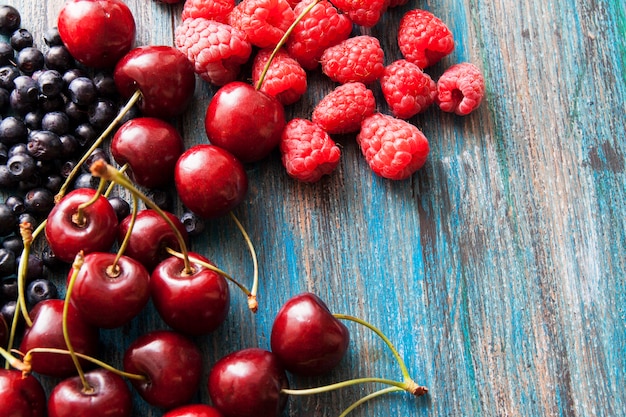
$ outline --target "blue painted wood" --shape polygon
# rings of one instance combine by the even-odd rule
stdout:
[[[425,167],[408,181],[391,182],[372,175],[351,136],[337,138],[343,149],[342,164],[333,175],[312,186],[297,183],[286,177],[277,154],[249,167],[250,195],[236,212],[257,246],[261,271],[260,310],[254,317],[247,311],[244,298],[235,293],[227,322],[214,334],[196,339],[205,356],[205,376],[211,364],[231,350],[252,346],[269,347],[270,323],[282,303],[299,292],[312,291],[324,298],[333,311],[359,316],[382,328],[397,347],[415,379],[430,388],[429,396],[414,400],[406,394],[387,395],[355,410],[353,416],[626,416],[626,396],[622,388],[626,377],[626,141],[626,8],[623,1],[603,0],[508,1],[417,1],[390,11],[376,28],[355,31],[379,36],[389,62],[400,57],[394,38],[400,16],[413,7],[427,8],[447,22],[456,37],[456,51],[428,71],[436,78],[449,64],[471,60],[485,72],[487,99],[478,111],[464,118],[441,113],[436,107],[412,119],[430,140],[431,154]],[[305,388],[359,376],[402,377],[386,347],[372,333],[349,323],[353,338],[348,356],[334,373],[320,378],[292,378],[292,386]],[[233,223],[227,218],[210,222],[205,235],[191,246],[243,281],[252,277],[252,263]],[[166,5],[154,1],[128,0],[138,26],[137,44],[172,44],[182,5]],[[303,398],[292,398],[286,415],[333,416],[376,387],[366,386]],[[165,326],[150,307],[126,329],[102,332],[103,359],[119,365],[123,347],[141,332]],[[177,122],[188,145],[206,140],[203,131],[204,110],[215,88],[200,82],[190,110]],[[12,0],[39,41],[45,28],[55,23],[61,0]],[[319,74],[311,74],[311,88],[301,102],[288,108],[289,116],[305,117],[332,85]],[[159,416],[163,413],[135,398],[136,416]],[[388,111],[375,85],[380,111]],[[196,400],[208,401],[204,384]]]

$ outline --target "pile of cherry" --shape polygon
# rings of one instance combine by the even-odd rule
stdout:
[[[276,315],[271,334],[271,351],[253,347],[230,353],[212,366],[207,382],[211,404],[188,404],[199,391],[204,363],[200,350],[190,337],[211,333],[225,321],[230,303],[230,282],[247,294],[251,310],[256,310],[256,281],[250,291],[201,255],[186,249],[194,229],[145,194],[174,180],[178,197],[194,216],[203,219],[232,215],[232,211],[245,197],[248,185],[245,167],[229,151],[211,144],[196,145],[184,151],[182,139],[169,120],[180,115],[192,99],[197,76],[186,56],[172,46],[133,46],[136,26],[129,8],[119,0],[70,0],[58,15],[58,28],[45,35],[47,52],[39,51],[23,37],[30,35],[21,27],[19,12],[10,6],[0,6],[0,31],[11,39],[11,50],[1,51],[0,83],[7,80],[7,98],[0,127],[0,154],[7,154],[0,172],[2,190],[17,190],[0,208],[1,255],[0,268],[6,275],[2,296],[7,299],[0,317],[0,351],[7,365],[0,372],[0,415],[41,416],[130,416],[132,412],[132,388],[148,403],[163,410],[167,417],[185,416],[268,417],[281,415],[290,395],[308,395],[372,381],[387,386],[355,402],[341,416],[371,398],[395,391],[406,391],[419,397],[428,391],[413,380],[394,346],[379,330],[359,318],[331,313],[322,300],[310,292],[292,297]],[[348,328],[339,320],[353,321],[375,332],[386,343],[401,369],[403,379],[361,378],[324,387],[298,390],[289,388],[288,373],[308,376],[329,373],[344,357],[350,340]],[[98,359],[99,329],[116,329],[130,322],[142,311],[150,299],[169,329],[144,333],[126,348],[121,370]],[[54,284],[43,277],[45,268],[69,267],[64,299],[58,298]],[[46,395],[37,375],[60,379],[50,394]],[[45,237],[46,253],[33,254],[34,240]],[[130,204],[110,194],[118,186],[132,198]],[[264,100],[272,100],[264,93],[251,87],[246,93]],[[56,67],[53,51],[65,57],[67,67]],[[79,22],[88,20],[93,34],[89,36]]]

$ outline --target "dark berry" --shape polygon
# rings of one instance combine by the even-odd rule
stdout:
[[[37,173],[42,177],[50,174],[58,172],[58,160],[36,160]]]
[[[9,235],[17,231],[18,226],[18,222],[17,218],[13,212],[10,207],[3,203],[0,203],[0,236],[4,237]]]
[[[109,202],[115,211],[117,217],[120,222],[128,216],[131,212],[131,208],[129,203],[124,199],[118,196],[108,197]]]
[[[190,236],[196,236],[202,233],[205,228],[205,224],[204,220],[194,213],[190,211],[186,211],[181,215],[180,219],[185,228],[187,232]]]
[[[36,173],[36,164],[34,158],[28,154],[23,153],[19,153],[11,157],[7,162],[7,166],[9,170],[18,181],[22,181],[27,180]]]
[[[0,248],[0,277],[6,277],[15,274],[17,270],[17,264],[16,257],[15,253],[4,248]]]
[[[118,113],[118,106],[113,101],[106,99],[99,99],[88,108],[88,122],[97,129],[103,130],[111,123]]]
[[[63,177],[59,174],[50,174],[45,178],[45,182],[43,184],[44,187],[49,190],[53,193],[55,194],[59,192],[65,181]]]
[[[64,135],[60,135],[60,139],[63,146],[62,153],[62,157],[69,158],[73,156],[77,153],[80,148],[80,144],[76,138],[76,137],[70,134],[66,134]]]
[[[15,215],[19,215],[23,213],[25,211],[25,207],[23,198],[20,196],[14,195],[10,195],[5,199],[5,203],[12,211]]]
[[[23,118],[23,121],[27,128],[31,130],[41,130],[41,123],[44,113],[41,109],[37,109],[32,111],[25,114]]]
[[[25,276],[25,280],[28,282],[31,282],[36,279],[40,278],[44,276],[45,265],[42,258],[38,256],[33,254],[29,254]]]
[[[10,158],[17,154],[23,153],[28,154],[28,148],[26,143],[18,143],[14,145],[9,149],[8,158]]]
[[[17,302],[16,300],[12,300],[5,303],[0,310],[0,313],[3,317],[8,326],[11,327],[15,317],[16,317]],[[17,324],[16,329],[22,329],[24,325],[24,319],[21,314],[17,314]]]
[[[42,251],[41,256],[42,261],[47,269],[55,269],[62,266],[66,266],[66,263],[57,258],[53,251],[47,246],[45,246]]]
[[[9,107],[10,105],[10,93],[7,89],[0,87],[0,112],[5,113]]]
[[[170,211],[172,204],[170,193],[164,190],[158,189],[152,189],[148,190],[146,194],[150,200],[151,200],[160,208],[164,210]]]
[[[13,176],[8,169],[6,165],[0,165],[0,187],[5,189],[12,188],[16,187],[16,186],[18,182]]]
[[[68,91],[70,100],[81,106],[88,106],[93,103],[94,103],[97,97],[97,91],[94,84],[90,78],[86,77],[78,77],[71,81],[68,86]]]
[[[78,68],[71,67],[64,71],[62,71],[62,75],[64,82],[66,86],[69,86],[74,79],[81,77],[87,77],[87,74],[82,69]]]
[[[9,103],[11,108],[20,115],[24,115],[27,113],[36,109],[38,104],[37,99],[33,100],[26,95],[22,94],[15,88],[10,94],[9,99]]]
[[[82,147],[83,146],[89,146],[98,138],[99,134],[95,129],[90,123],[86,122],[87,123],[82,123],[77,126],[74,131],[74,135]]]
[[[29,135],[27,145],[28,151],[34,158],[42,160],[52,160],[58,158],[62,154],[63,146],[59,137],[56,133],[46,130],[40,130],[36,131],[31,131]]]
[[[24,212],[18,216],[18,222],[21,226],[22,225],[28,222],[33,229],[37,227],[39,223],[39,222],[33,215],[33,214],[26,212]]]
[[[38,278],[40,279],[36,279],[29,284],[26,291],[27,302],[32,306],[36,305],[38,302],[49,299],[56,299],[58,296],[58,292],[57,288],[54,283],[47,279],[43,278]]]
[[[99,96],[100,97],[110,98],[114,98],[118,96],[118,93],[113,76],[110,74],[102,72],[97,72],[93,77],[93,81]]]
[[[88,111],[86,107],[80,106],[75,103],[71,101],[67,101],[65,104],[65,108],[64,110],[67,115],[76,123],[82,123],[88,121]]]
[[[16,66],[12,65],[7,65],[0,68],[0,87],[4,88],[10,91],[15,88],[14,79],[21,75],[19,70]]]
[[[21,255],[24,248],[22,238],[16,235],[12,235],[5,238],[2,243],[2,247],[9,251],[13,252],[16,257]]]
[[[8,154],[9,150],[7,146],[4,143],[0,142],[0,164],[6,164],[6,163],[8,159]]]
[[[8,36],[12,34],[16,30],[20,27],[21,21],[21,16],[19,12],[15,7],[8,5],[0,6],[0,34]]]
[[[32,74],[39,70],[43,69],[45,62],[43,53],[38,49],[34,47],[25,47],[17,53],[16,62],[18,67],[23,73],[28,74]]]
[[[44,57],[45,66],[49,69],[57,70],[61,72],[65,72],[72,69],[76,64],[74,59],[67,48],[63,45],[53,45],[45,52]]]
[[[69,160],[64,162],[61,166],[59,170],[59,174],[64,178],[67,178],[71,173],[77,165],[77,161],[71,160]]]
[[[13,274],[13,276],[4,277],[0,283],[0,293],[2,294],[2,298],[5,300],[13,301],[17,300],[18,294],[18,283],[16,278]],[[12,272],[15,274],[15,271]]]
[[[57,111],[63,111],[65,106],[65,99],[61,94],[56,96],[49,97],[45,96],[41,96],[39,100],[39,108],[45,113]]]
[[[56,70],[47,70],[42,72],[37,79],[37,83],[40,91],[42,95],[49,96],[55,96],[60,94],[63,92],[65,85],[63,78],[60,72]]]
[[[73,185],[75,189],[83,188],[87,188],[96,189],[98,188],[100,182],[99,178],[95,177],[89,173],[84,172],[76,177]]]
[[[49,190],[44,188],[36,188],[27,192],[24,198],[25,203],[26,207],[26,211],[35,215],[43,215],[48,214],[54,205],[54,197],[53,193]]]
[[[36,188],[41,187],[42,180],[40,175],[37,173],[28,178],[18,181],[17,186],[18,190],[25,193],[31,190]]]
[[[85,161],[83,167],[85,171],[89,171],[89,169],[94,162],[98,160],[102,160],[108,163],[110,162],[107,154],[104,150],[103,148],[96,148],[88,157]]]
[[[68,133],[70,128],[70,120],[66,113],[59,111],[47,112],[43,117],[41,125],[43,130],[47,130],[57,134],[58,135],[63,135]]]
[[[8,42],[0,41],[0,66],[14,65],[15,52],[12,46]]]
[[[63,45],[63,42],[59,33],[58,27],[52,27],[47,29],[44,33],[43,38],[46,45],[50,46],[54,46]]]
[[[0,142],[1,142],[8,146],[12,146],[19,143],[26,143],[28,136],[28,128],[20,118],[12,116],[9,116],[0,121]]]
[[[19,51],[25,48],[33,46],[34,42],[32,34],[26,29],[22,28],[14,31],[11,35],[9,41],[11,45],[15,51]]]

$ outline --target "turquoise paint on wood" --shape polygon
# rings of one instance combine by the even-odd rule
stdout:
[[[416,380],[430,387],[429,396],[415,400],[404,394],[387,395],[355,410],[353,416],[597,416],[610,417],[626,415],[626,396],[622,388],[626,375],[626,141],[625,5],[619,1],[463,1],[414,1],[390,12],[376,28],[354,30],[380,37],[388,63],[400,57],[394,35],[401,15],[412,7],[426,8],[448,20],[459,44],[453,54],[428,71],[436,78],[449,65],[462,59],[478,63],[486,76],[487,98],[478,112],[463,118],[447,115],[434,108],[412,119],[431,141],[431,154],[425,167],[408,181],[393,183],[372,175],[351,136],[338,137],[344,153],[340,168],[331,176],[314,185],[298,184],[285,176],[277,154],[248,168],[250,187],[248,199],[236,212],[256,244],[261,268],[260,311],[253,317],[246,309],[245,300],[233,291],[232,309],[225,325],[210,336],[196,338],[205,355],[206,375],[211,364],[230,351],[253,345],[268,348],[272,319],[284,301],[303,290],[319,293],[333,311],[359,316],[382,328],[396,345]],[[293,386],[307,387],[364,375],[402,377],[386,347],[372,334],[349,323],[353,335],[349,354],[335,372],[322,378],[292,378]],[[191,245],[233,275],[245,281],[253,275],[251,261],[233,223],[227,218],[209,222],[205,236]],[[137,22],[137,44],[172,44],[182,4],[170,6],[153,1],[128,0]],[[366,386],[291,401],[286,415],[334,416],[374,386]],[[151,307],[122,331],[103,331],[103,359],[119,365],[122,347],[143,331],[164,326]],[[62,0],[7,0],[21,10],[26,25],[40,42],[43,30],[54,23]],[[204,141],[203,120],[205,107],[216,88],[200,82],[190,110],[177,122],[188,145]],[[318,74],[311,74],[311,89],[301,102],[287,109],[290,116],[308,116],[315,103],[334,86]],[[135,416],[159,416],[164,414],[135,397]],[[382,112],[387,111],[377,86],[373,86]],[[196,400],[208,400],[203,385]]]

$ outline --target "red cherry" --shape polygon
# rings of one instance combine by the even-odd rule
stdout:
[[[85,254],[98,251],[104,252],[109,251],[115,241],[118,223],[115,211],[105,196],[100,196],[95,202],[84,209],[82,219],[78,220],[75,215],[79,206],[93,198],[96,193],[95,189],[81,188],[72,191],[62,198],[60,202],[55,205],[49,214],[45,228],[45,234],[51,249],[57,258],[69,263],[73,262],[77,253],[82,250]]]
[[[127,323],[144,309],[150,298],[150,275],[144,266],[139,262],[127,256],[121,256],[114,269],[116,254],[112,253],[96,252],[84,256],[84,262],[75,280],[70,299],[71,303],[78,310],[85,321],[97,327],[104,328],[114,328],[119,327]],[[68,282],[73,272],[69,272]]]
[[[132,413],[132,398],[130,390],[122,377],[110,371],[103,369],[95,369],[83,375],[93,391],[85,392],[82,382],[78,376],[63,380],[55,385],[48,400],[48,417],[71,417],[87,415],[91,417],[129,417]]]
[[[39,417],[44,417],[46,414],[46,394],[40,382],[33,375],[23,375],[22,371],[0,368],[0,416]]]
[[[134,341],[126,350],[123,361],[124,371],[147,376],[146,380],[131,379],[131,383],[143,399],[151,405],[166,409],[171,409],[189,403],[198,390],[202,369],[202,360],[199,348],[189,339],[175,332],[159,330],[142,335]]]
[[[210,406],[202,404],[189,404],[169,411],[164,414],[163,417],[223,417],[221,413],[216,409]]]
[[[214,406],[226,417],[278,417],[286,406],[288,396],[281,393],[282,389],[288,388],[288,382],[285,372],[276,356],[272,353],[259,348],[249,348],[234,352],[220,359],[213,367],[210,372],[208,382],[209,395]]]
[[[169,225],[156,211],[149,209],[145,209],[138,212],[125,253],[125,255],[137,260],[145,266],[147,270],[151,272],[158,263],[169,256],[164,249],[168,247],[176,250],[180,250],[180,248],[175,234]],[[186,229],[178,217],[171,213],[166,212],[167,217],[171,220],[187,242],[188,236]],[[130,215],[120,223],[118,230],[118,241],[122,241],[130,225],[131,219]]]
[[[213,144],[226,149],[243,162],[253,162],[263,159],[279,144],[282,132],[286,124],[284,108],[276,98],[256,89],[252,85],[237,81],[225,85],[218,90],[207,107],[205,118],[205,128],[209,141]]]
[[[67,350],[67,345],[63,335],[62,322],[64,301],[59,299],[50,299],[39,302],[31,311],[30,316],[34,325],[26,328],[20,346],[20,351],[25,353],[34,348],[53,348]],[[99,343],[99,332],[97,328],[88,324],[81,318],[80,314],[73,306],[69,304],[67,323],[70,340],[75,351],[93,357],[97,356]],[[32,370],[40,374],[56,377],[67,377],[76,373],[76,368],[70,356],[65,354],[34,352],[32,356]],[[89,362],[80,360],[83,366],[90,366]]]
[[[316,295],[309,293],[304,293],[291,298],[282,306],[274,320],[271,335],[271,350],[278,357],[285,368],[292,373],[309,376],[323,374],[334,368],[342,359],[348,347],[350,336],[346,326],[334,317],[324,302]]]
[[[111,154],[119,165],[129,164],[127,172],[132,180],[139,185],[149,188],[156,188],[166,185],[172,180],[176,163],[183,150],[183,140],[174,126],[160,119],[148,117],[139,117],[128,121],[117,130],[111,142]]]
[[[193,146],[183,153],[178,160],[174,173],[176,189],[181,200],[187,208],[202,218],[213,218],[223,216],[241,203],[247,194],[248,182],[247,174],[242,164],[231,153],[224,149],[213,145],[202,144]]]
[[[58,15],[57,24],[60,36],[68,50],[75,59],[88,67],[101,68],[112,68],[131,48],[134,42],[136,27],[132,13],[126,4],[120,0],[68,0]]]
[[[180,115],[186,108],[194,95],[196,78],[192,65],[184,54],[174,47],[164,46],[143,46],[133,49],[118,62],[114,71],[114,79],[118,90],[123,97],[130,98],[138,88],[142,94],[139,104],[140,109],[144,115],[165,119]]]
[[[194,258],[210,263],[208,259],[194,253],[189,253],[192,270],[194,271],[190,274],[185,273],[185,266],[182,259],[175,257],[167,258],[158,265],[151,274],[150,283],[152,299],[156,309],[161,317],[170,327],[185,334],[198,335],[210,333],[222,324],[228,313],[230,301],[230,297],[228,284],[223,276],[195,262]]]

